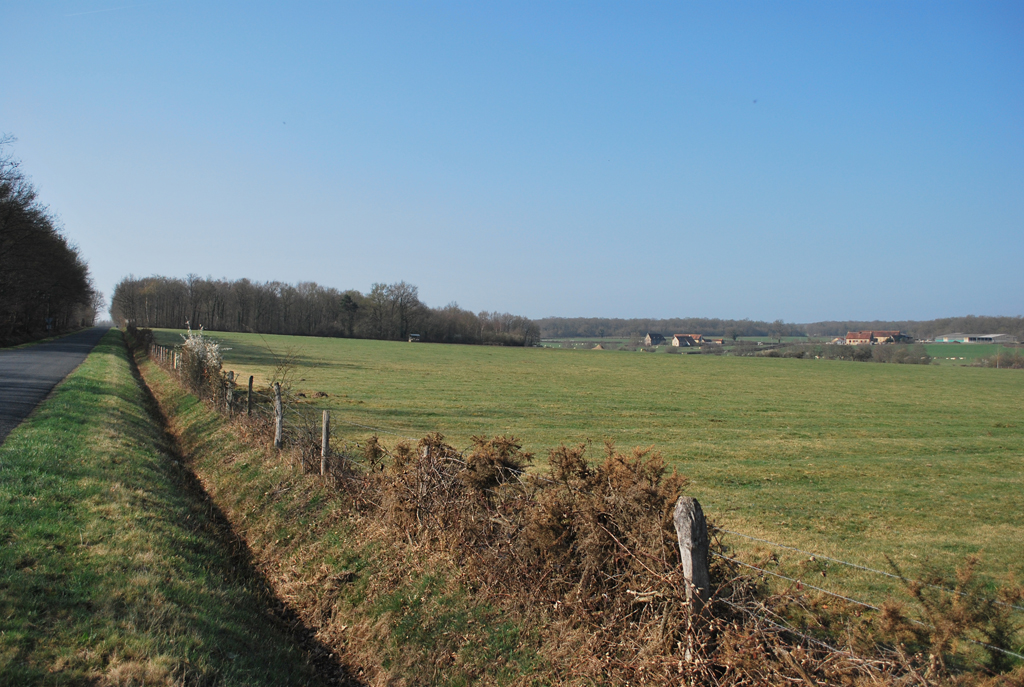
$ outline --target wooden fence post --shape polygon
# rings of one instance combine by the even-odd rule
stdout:
[[[276,422],[274,446],[278,449],[281,449],[283,445],[283,411],[280,384],[277,382],[274,383],[275,405],[275,412]]]
[[[709,540],[706,520],[699,502],[691,497],[680,496],[675,507],[673,520],[677,535],[684,575],[687,601],[690,607],[688,618],[687,646],[684,652],[684,659],[691,662],[696,656],[696,643],[695,630],[705,622],[702,618],[704,608],[710,597],[710,579],[708,562]]]
[[[323,410],[322,432],[321,455],[320,476],[326,475],[327,460],[329,449],[330,415],[328,410]]]
[[[251,416],[252,410],[252,397],[253,381],[253,377],[251,374],[248,381],[248,389],[246,401],[246,412],[247,416]]]
[[[709,538],[706,520],[699,502],[691,497],[680,496],[674,510],[674,525],[676,530],[686,585],[686,596],[694,614],[699,614],[709,599],[710,591],[710,580],[708,560],[709,550]]]

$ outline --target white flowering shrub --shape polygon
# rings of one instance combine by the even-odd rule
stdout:
[[[219,344],[203,336],[202,326],[198,332],[194,332],[189,325],[188,334],[183,336],[184,342],[181,348],[181,356],[180,373],[183,383],[192,391],[202,396],[210,394],[219,383],[221,375],[222,358]]]

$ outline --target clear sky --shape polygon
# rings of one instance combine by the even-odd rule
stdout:
[[[409,2],[315,3],[70,1],[0,2],[0,130],[20,139],[12,150],[81,250],[104,293],[128,273],[302,281],[367,292],[373,282],[409,281],[428,305],[508,311],[529,316],[726,317],[804,322],[828,319],[922,319],[965,314],[1024,315],[1024,2]]]

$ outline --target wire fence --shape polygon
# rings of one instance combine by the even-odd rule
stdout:
[[[900,575],[872,568],[822,554],[808,551],[776,542],[715,526],[716,531],[763,543],[770,546],[795,552],[810,556],[816,559],[825,560],[854,569],[879,575],[906,583],[908,578]],[[923,586],[950,594],[968,596],[964,592],[925,582],[914,581]],[[993,603],[1020,611],[1024,611],[1024,607],[994,599]]]
[[[323,437],[321,424],[324,412],[337,413],[337,408],[320,407],[298,397],[282,394],[282,416],[278,418],[274,395],[252,387],[253,377],[249,378],[248,385],[244,390],[239,388],[232,372],[222,387],[212,389],[215,405],[229,415],[244,413],[268,424],[280,422],[290,443],[297,443],[306,451],[320,450]],[[816,561],[826,561],[852,569],[898,581],[904,585],[915,584],[948,594],[966,597],[971,595],[961,591],[922,581],[912,581],[897,572],[889,572],[736,531],[710,525],[712,531],[753,541],[775,548],[805,555]],[[770,570],[712,550],[710,555],[732,564],[824,594],[875,612],[883,611],[878,605],[812,584],[793,576]],[[334,429],[336,423],[415,442],[419,439],[396,430],[353,421],[334,415],[327,433],[328,442],[341,440]],[[777,630],[789,633],[835,653],[849,653],[785,624],[782,618],[774,620],[763,615],[754,614],[761,621]],[[152,344],[149,348],[150,358],[176,375],[180,367],[179,349]],[[974,639],[967,639],[973,644],[1023,660],[1024,655]],[[1024,611],[1024,606],[993,599],[991,603],[1017,611]],[[725,599],[718,600],[746,614],[753,613],[749,608],[738,606]],[[932,625],[919,620],[908,619],[917,625],[934,629]],[[348,442],[341,441],[341,454],[348,450]],[[556,482],[543,476],[538,476],[544,482]]]
[[[710,552],[713,556],[756,571],[797,584],[804,588],[808,588],[845,601],[881,613],[881,608],[866,602],[833,592],[829,590],[809,584],[801,580],[743,562],[715,552]],[[978,640],[967,638],[970,643],[1020,659],[1024,661],[1024,655]],[[807,635],[801,633],[790,627],[777,626],[778,628],[826,646],[828,645]],[[934,630],[934,625],[915,619],[908,619],[914,624]],[[735,608],[741,608],[725,600],[723,600],[726,604]],[[765,621],[774,624],[770,619],[762,617]],[[740,609],[749,613],[749,609]],[[833,652],[838,650],[829,647]],[[941,588],[936,587],[945,591],[952,591]]]
[[[880,608],[871,604],[819,587],[810,584],[796,578],[791,577],[750,564],[741,561],[715,552],[711,552],[712,556],[729,561],[738,565],[781,579],[795,583],[801,587],[815,590],[836,598],[877,611],[881,610]]]

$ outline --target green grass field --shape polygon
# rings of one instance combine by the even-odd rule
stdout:
[[[990,357],[1001,351],[1008,351],[1012,350],[997,344],[967,344],[945,343],[933,343],[924,345],[929,355],[933,357],[934,361],[942,365],[970,365],[981,358]]]
[[[113,329],[70,377],[0,446],[0,683],[7,685],[160,685],[169,684],[270,685],[317,684],[316,678],[289,637],[268,619],[258,584],[231,555],[207,518],[206,506],[184,485],[183,470],[168,452],[162,429],[147,412],[143,392],[134,381],[120,333]]]
[[[690,491],[719,526],[888,571],[887,555],[913,575],[929,564],[948,570],[969,554],[981,553],[986,575],[1024,574],[1024,376],[1020,372],[948,366],[919,366],[815,360],[624,354],[613,352],[459,346],[217,333],[225,348],[226,368],[266,383],[278,354],[296,352],[295,391],[328,393],[316,404],[332,409],[336,426],[350,440],[364,439],[370,431],[343,423],[356,423],[412,438],[437,429],[461,447],[475,434],[514,433],[538,456],[541,469],[548,449],[561,443],[594,442],[592,457],[599,458],[605,438],[623,447],[652,446],[691,480]],[[892,590],[886,579],[835,569],[828,573],[836,585],[853,585],[871,595]],[[157,339],[170,345],[181,341],[177,332],[159,331]],[[732,537],[726,541],[751,554],[751,544]]]

